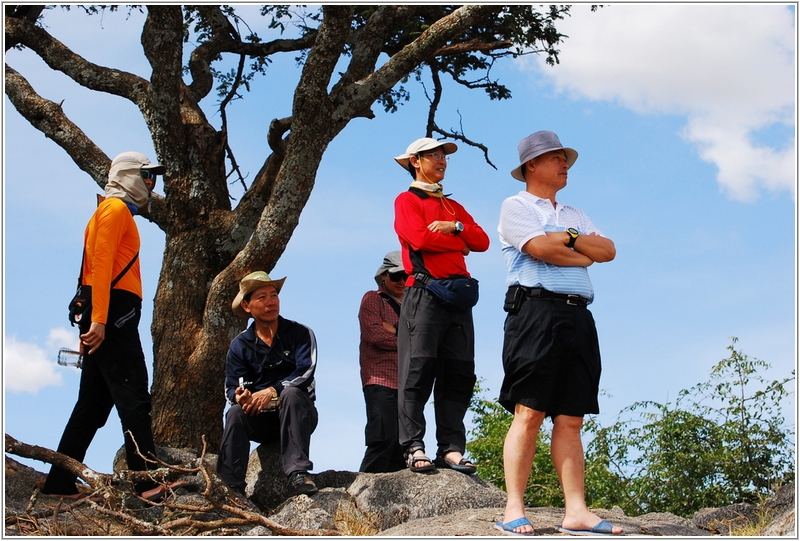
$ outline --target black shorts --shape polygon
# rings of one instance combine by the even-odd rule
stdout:
[[[550,417],[561,415],[580,416],[599,413],[598,394],[601,366],[598,338],[593,317],[590,311],[584,307],[571,305],[551,299],[526,299],[518,312],[507,316],[504,329],[503,364],[505,374],[498,402],[512,414],[517,403],[545,413]]]

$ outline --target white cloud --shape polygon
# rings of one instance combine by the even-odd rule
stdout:
[[[612,4],[592,14],[586,5],[573,6],[571,16],[556,26],[569,37],[561,47],[560,64],[555,67],[545,66],[541,57],[532,57],[538,72],[552,81],[557,90],[575,98],[614,102],[641,114],[675,114],[687,116],[688,121],[681,135],[696,147],[700,158],[719,167],[718,181],[723,190],[737,200],[755,199],[761,189],[793,192],[795,187],[795,141],[787,135],[779,142],[759,143],[757,132],[778,126],[787,134],[794,132],[796,85],[795,32],[793,11],[787,5],[659,4]]]
[[[79,346],[79,340],[77,328],[71,329],[64,327],[58,327],[50,330],[48,334],[47,344],[48,348],[56,351],[60,348],[65,347],[73,349],[77,349]]]
[[[62,372],[70,368],[58,366],[56,362],[58,349],[62,347],[76,348],[78,339],[76,332],[63,328],[56,328],[49,332],[46,349],[36,344],[19,341],[15,336],[6,337],[3,347],[3,363],[5,391],[28,392],[36,395],[42,388],[49,386],[58,386],[62,384]]]

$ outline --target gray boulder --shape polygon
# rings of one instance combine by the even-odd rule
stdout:
[[[758,506],[747,503],[738,503],[720,508],[705,508],[695,513],[693,520],[694,524],[715,534],[730,535],[732,530],[745,528],[749,526],[758,524],[766,517],[769,522],[757,535],[764,536],[795,536],[795,483],[790,483],[783,486],[764,503],[762,511]]]
[[[251,454],[246,477],[246,496],[266,513],[272,513],[269,518],[286,527],[301,529],[334,529],[337,514],[349,515],[353,519],[369,523],[374,530],[383,530],[411,520],[447,514],[464,509],[505,506],[506,496],[504,492],[475,476],[469,476],[450,470],[442,469],[426,474],[413,473],[408,470],[383,474],[358,473],[341,471],[327,471],[312,475],[320,491],[316,495],[292,497],[281,465],[277,444],[260,444]]]
[[[759,534],[763,536],[791,536],[796,537],[795,512],[795,483],[793,482],[783,486],[771,497],[765,503],[765,508],[767,512],[772,518],[768,526],[763,529]]]
[[[267,518],[287,528],[302,530],[318,530],[322,529],[331,530],[335,528],[333,515],[324,503],[331,491],[336,489],[326,489],[328,494],[320,492],[312,498],[305,495],[300,495],[292,498],[279,508],[276,513]]]
[[[430,473],[414,473],[408,470],[382,474],[359,474],[347,491],[354,498],[359,510],[374,517],[380,530],[385,530],[412,520],[450,514],[465,509],[493,508],[505,506],[506,496],[504,492],[478,477],[466,475],[447,469],[440,469]]]
[[[9,456],[5,455],[4,495],[3,499],[7,514],[11,511],[15,513],[23,513],[28,504],[37,482],[43,483],[46,475],[15,460]]]
[[[245,495],[264,511],[270,511],[276,508],[283,502],[292,496],[288,486],[288,480],[283,470],[280,458],[279,443],[262,444],[257,447],[251,453],[245,478],[246,486]]]
[[[506,535],[494,527],[494,523],[503,519],[504,507],[481,509],[465,509],[451,514],[410,521],[381,532],[377,535],[391,537],[414,536],[436,537],[455,536],[480,537]],[[711,536],[710,532],[702,530],[692,525],[691,521],[666,513],[655,513],[639,517],[627,517],[618,507],[611,511],[593,509],[601,518],[624,528],[625,535],[670,537],[685,536]],[[571,536],[557,530],[565,511],[555,508],[526,508],[526,516],[531,522],[538,536]]]
[[[187,448],[183,449],[179,448],[163,447],[156,445],[156,454],[158,458],[167,464],[174,465],[180,465],[189,463],[197,459],[200,453],[196,450]],[[118,449],[113,460],[112,468],[115,474],[127,469],[127,461],[124,445]]]
[[[316,494],[311,496],[301,495],[293,497],[283,503],[269,519],[284,527],[297,530],[337,530],[343,518],[342,513],[351,513],[351,520],[362,523],[368,518],[355,508],[346,490],[342,488],[323,488]]]
[[[247,492],[252,501],[241,503],[289,530],[334,530],[345,536],[470,536],[474,537],[504,535],[493,527],[496,521],[502,520],[506,497],[505,493],[481,479],[444,469],[425,474],[416,474],[406,470],[385,474],[372,474],[341,471],[325,471],[313,476],[321,491],[312,496],[291,496],[280,462],[277,445],[261,445],[251,454],[247,477]],[[791,483],[783,487],[764,503],[761,514],[756,514],[754,506],[742,503],[718,509],[703,509],[690,520],[667,513],[654,513],[629,518],[618,506],[611,510],[593,509],[602,518],[625,528],[627,535],[665,537],[727,535],[735,528],[755,525],[770,521],[757,535],[795,537],[795,484]],[[24,522],[12,518],[27,514],[34,485],[40,483],[44,475],[5,456],[5,488],[6,535],[22,535]],[[526,514],[539,535],[564,535],[556,529],[565,511],[553,508],[527,508]],[[171,501],[186,507],[203,507],[205,501],[200,493],[206,486],[202,476],[180,476],[193,483],[177,490]],[[158,448],[158,455],[171,464],[196,465],[198,458],[195,451]],[[85,524],[106,520],[89,506],[83,506],[69,526],[76,536],[86,531]],[[223,500],[231,496],[230,491],[214,474],[215,455],[206,455],[204,462],[213,481],[214,497]],[[233,529],[207,532],[212,535],[270,535],[269,528],[244,524]],[[137,518],[143,521],[160,522],[165,508],[154,507],[137,511]],[[39,522],[44,533],[62,531],[63,522],[50,524],[43,518]],[[204,514],[204,520],[218,520],[229,516],[222,510]],[[34,511],[59,503],[46,498],[38,498]]]
[[[749,524],[758,522],[758,510],[755,505],[748,503],[739,503],[720,508],[705,508],[700,510],[695,513],[692,520],[695,525],[701,528],[723,535],[729,535],[734,528],[741,528]]]

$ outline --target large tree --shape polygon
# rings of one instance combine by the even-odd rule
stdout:
[[[140,8],[146,15],[141,34],[141,48],[152,69],[150,79],[92,62],[69,49],[45,28],[46,13],[54,6],[5,5],[5,88],[8,99],[22,116],[57,145],[102,188],[105,184],[111,159],[65,114],[60,105],[42,97],[13,66],[12,48],[29,48],[47,64],[87,89],[120,97],[136,105],[149,129],[158,161],[168,165],[162,196],[154,198],[149,219],[165,232],[165,248],[152,319],[153,359],[153,414],[156,442],[173,446],[199,446],[199,435],[205,434],[212,448],[219,444],[224,403],[218,389],[223,379],[226,347],[244,325],[229,310],[240,277],[255,269],[272,270],[287,245],[312,190],[318,168],[328,144],[356,117],[372,118],[375,103],[392,113],[409,94],[404,85],[412,77],[430,76],[431,88],[427,135],[450,136],[485,149],[462,133],[447,133],[436,125],[436,110],[444,93],[440,75],[448,76],[457,84],[485,91],[492,100],[511,97],[508,89],[488,76],[494,62],[505,57],[544,52],[553,64],[562,37],[553,25],[569,8],[552,6],[541,11],[529,6],[472,5],[326,6],[315,8],[263,5],[261,13],[283,38],[265,42],[252,32],[245,35],[239,29],[247,26],[231,7],[214,5],[152,5]],[[271,57],[282,54],[296,54],[301,72],[290,111],[279,111],[266,129],[271,153],[234,207],[228,177],[238,175],[234,149],[229,146],[225,108],[254,83],[254,76],[267,71]],[[215,90],[220,95],[214,111],[204,111],[199,102]],[[71,7],[93,13],[118,7]],[[220,127],[212,126],[207,117],[219,114]],[[197,44],[186,59],[187,43]]]

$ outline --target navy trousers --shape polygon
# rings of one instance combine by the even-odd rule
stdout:
[[[280,394],[281,402],[280,409],[276,412],[266,412],[253,416],[246,415],[238,404],[231,406],[226,414],[226,423],[217,462],[217,471],[221,478],[230,486],[244,492],[246,485],[245,480],[250,452],[250,441],[261,443],[279,441],[282,464],[285,474],[288,476],[297,471],[309,471],[314,468],[309,456],[311,436],[318,423],[318,413],[313,401],[305,390],[287,386]]]

